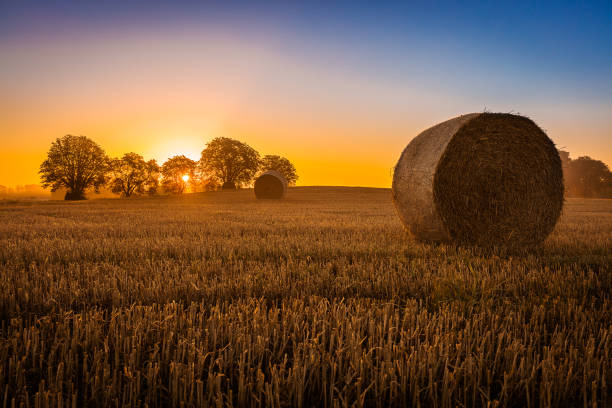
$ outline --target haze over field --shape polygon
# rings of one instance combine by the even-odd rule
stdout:
[[[276,153],[291,158],[300,174],[298,185],[352,185],[389,187],[392,168],[405,144],[420,131],[447,118],[474,111],[517,111],[534,119],[556,143],[577,157],[586,154],[612,164],[612,76],[612,33],[609,4],[569,5],[553,3],[476,6],[390,4],[380,7],[318,6],[269,4],[265,6],[234,3],[224,5],[141,2],[95,4],[66,1],[1,3],[0,13],[0,185],[39,183],[38,169],[52,141],[66,134],[83,134],[96,140],[114,157],[132,150],[160,162],[180,153],[196,160],[209,140],[222,136],[243,140],[263,154]]]

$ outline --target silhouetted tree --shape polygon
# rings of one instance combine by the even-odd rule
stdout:
[[[149,195],[153,195],[157,193],[159,185],[159,181],[161,177],[161,168],[156,161],[156,160],[152,159],[148,161],[147,160],[146,165],[148,177],[145,183],[145,190]]]
[[[276,155],[267,155],[262,158],[260,168],[261,171],[273,170],[276,171],[285,177],[289,185],[295,185],[298,178],[294,165],[287,159],[283,157]]]
[[[155,193],[158,183],[159,167],[155,160],[145,161],[142,156],[132,152],[133,153],[127,153],[121,158],[113,159],[110,164],[110,173],[111,179],[110,184],[111,190],[115,193],[128,197],[134,194]]]
[[[85,199],[85,189],[93,187],[97,193],[100,187],[105,184],[109,161],[103,149],[95,142],[84,136],[67,135],[53,142],[49,151],[47,158],[40,166],[40,173],[43,187],[50,187],[52,192],[63,187],[67,188],[65,200],[78,200]]]
[[[595,160],[587,156],[583,156],[569,162],[567,165],[564,175],[568,195],[583,197],[609,197],[612,192],[612,174],[606,164],[598,160]]]
[[[236,187],[243,184],[247,184],[251,182],[259,167],[259,153],[254,149],[246,144],[234,139],[221,137],[214,139],[208,143],[206,148],[202,152],[200,163],[201,170],[211,177],[215,178],[223,188]]]
[[[162,181],[162,185],[166,191],[177,194],[182,194],[188,186],[197,183],[197,178],[196,171],[197,163],[183,155],[175,156],[167,160],[161,167]]]

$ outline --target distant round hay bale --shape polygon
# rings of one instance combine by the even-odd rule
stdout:
[[[221,187],[222,190],[236,190],[236,186],[233,182],[227,181],[228,182],[224,182]]]
[[[284,176],[277,172],[272,170],[270,170],[261,174],[256,180],[254,186],[254,191],[257,199],[281,199],[285,195],[287,188],[287,182]]]
[[[561,162],[555,145],[532,120],[518,115],[495,113],[473,113],[454,118],[425,130],[410,142],[403,152],[395,168],[393,180],[393,200],[402,223],[418,239],[425,241],[449,241],[478,246],[501,246],[517,248],[535,245],[544,240],[553,229],[562,211],[564,189]]]

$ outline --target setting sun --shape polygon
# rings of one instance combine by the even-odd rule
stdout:
[[[182,180],[185,182],[189,181],[190,178],[189,175],[186,174],[182,176]]]

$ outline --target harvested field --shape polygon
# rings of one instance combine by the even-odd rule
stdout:
[[[284,201],[256,200],[252,191],[215,192],[176,197],[98,200],[83,202],[0,202],[0,398],[5,406],[57,406],[59,402],[74,406],[439,406],[609,406],[612,402],[612,232],[612,200],[568,200],[558,225],[542,246],[522,252],[506,253],[445,245],[426,245],[407,238],[393,207],[390,189],[290,188]]]

